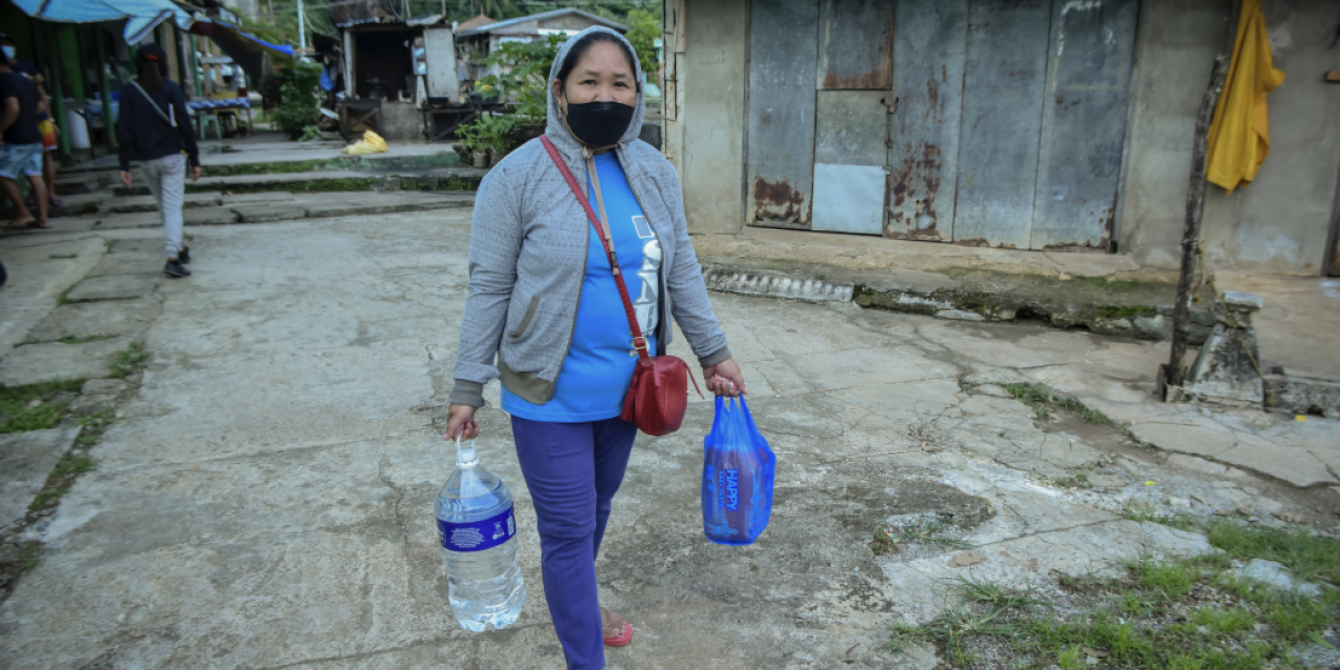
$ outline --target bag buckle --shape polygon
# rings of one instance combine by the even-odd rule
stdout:
[[[647,342],[645,337],[640,336],[633,338],[633,345],[635,350],[640,350],[645,351],[648,349]]]

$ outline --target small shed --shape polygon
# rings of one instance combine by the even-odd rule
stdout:
[[[511,41],[527,42],[556,34],[571,35],[591,26],[600,25],[625,34],[629,28],[625,25],[575,8],[566,8],[496,22],[482,14],[457,27],[456,37],[461,56],[467,60],[478,60],[488,55],[500,44]]]

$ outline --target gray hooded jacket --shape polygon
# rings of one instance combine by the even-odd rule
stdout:
[[[470,274],[450,403],[483,406],[482,386],[497,376],[511,393],[536,405],[549,402],[572,340],[585,272],[592,224],[538,138],[516,149],[487,175],[479,187],[473,214],[469,260]],[[644,92],[639,90],[632,122],[615,150],[634,194],[661,243],[663,256],[660,277],[662,302],[657,337],[659,354],[672,339],[671,314],[703,366],[715,365],[731,357],[724,334],[713,313],[696,256],[688,236],[680,184],[674,168],[656,149],[638,139],[645,111]],[[558,53],[549,77],[547,134],[584,190],[588,189],[582,144],[571,134],[551,87],[571,46],[583,35],[597,31],[609,32],[628,44],[619,34],[602,27],[590,27],[569,40]],[[609,328],[627,329],[628,324],[610,323]],[[642,72],[635,60],[636,76],[642,81]]]

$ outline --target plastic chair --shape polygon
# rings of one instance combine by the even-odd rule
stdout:
[[[221,125],[217,115],[218,114],[201,111],[197,111],[198,134],[201,140],[207,138],[206,131],[207,127],[212,125],[216,135],[216,139],[222,140]]]

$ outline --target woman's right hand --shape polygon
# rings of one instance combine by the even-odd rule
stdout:
[[[449,421],[444,440],[449,441],[455,440],[458,436],[464,439],[473,439],[479,435],[480,429],[475,419],[476,407],[460,404],[452,404],[449,409]]]

